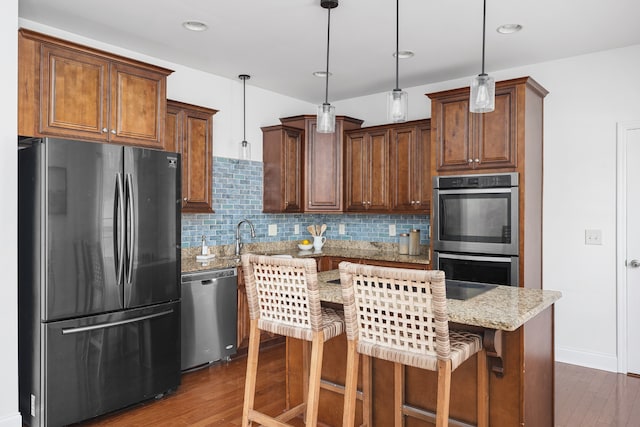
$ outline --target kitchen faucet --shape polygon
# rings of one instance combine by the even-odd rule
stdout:
[[[235,240],[236,240],[235,252],[235,256],[239,256],[240,254],[241,249],[242,245],[240,231],[240,227],[242,223],[246,223],[249,224],[251,231],[251,237],[255,239],[255,230],[254,226],[251,221],[247,220],[249,219],[246,219],[242,220],[237,224]]]

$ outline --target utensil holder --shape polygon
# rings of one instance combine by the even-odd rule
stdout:
[[[409,243],[408,254],[411,255],[419,255],[420,253],[420,230],[418,229],[412,229],[409,234]]]

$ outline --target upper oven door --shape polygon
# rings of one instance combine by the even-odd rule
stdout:
[[[433,198],[434,208],[433,249],[439,251],[510,255],[518,255],[518,187],[503,188],[457,189],[435,189]]]

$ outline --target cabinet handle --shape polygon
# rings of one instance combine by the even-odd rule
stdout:
[[[102,131],[103,133],[107,133],[108,131],[108,129],[107,128],[103,128]]]
[[[473,160],[472,159],[468,159],[468,163],[473,163]]]
[[[366,201],[363,201],[362,204],[364,206],[366,206]]]
[[[116,130],[114,128],[113,130],[112,128],[111,133],[115,135],[116,134]]]
[[[419,200],[415,202],[417,206],[418,205],[421,204],[421,200],[420,202]]]
[[[415,205],[416,203],[416,202],[412,200],[411,203],[411,205]]]
[[[187,202],[189,200],[187,199],[189,198],[185,197],[184,196],[183,201]]]
[[[371,201],[369,201],[366,203],[370,206],[371,205]]]
[[[479,163],[480,161],[477,157],[474,161],[475,163]]]

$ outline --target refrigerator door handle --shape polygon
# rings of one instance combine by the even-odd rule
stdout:
[[[116,173],[116,179],[114,211],[114,223],[115,237],[114,241],[115,259],[115,265],[117,285],[121,285],[124,266],[125,262],[123,257],[125,240],[124,239],[124,191],[121,173]]]
[[[136,223],[134,208],[132,174],[126,174],[127,196],[127,220],[128,224],[127,229],[127,243],[128,267],[126,273],[126,278],[127,284],[131,284],[133,272],[134,244],[136,237],[135,223]]]
[[[126,324],[139,322],[145,320],[161,317],[169,314],[173,313],[173,309],[160,312],[125,320],[111,322],[88,326],[71,328],[62,328],[62,335],[67,335],[102,329]]]

